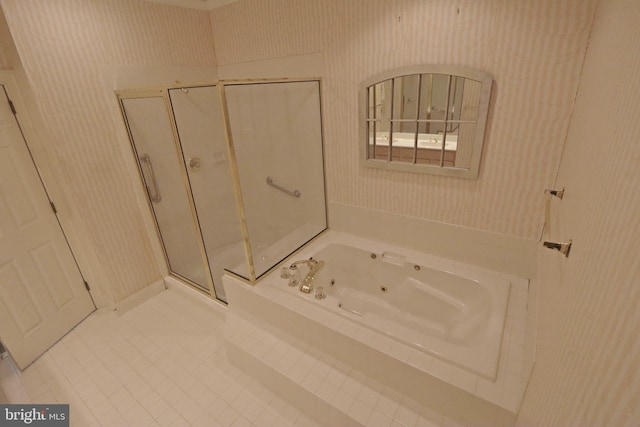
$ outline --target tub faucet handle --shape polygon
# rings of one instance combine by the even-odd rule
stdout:
[[[288,286],[291,287],[296,287],[300,285],[300,281],[298,277],[292,276],[288,278]]]

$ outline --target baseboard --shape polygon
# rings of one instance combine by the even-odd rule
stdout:
[[[226,315],[227,307],[224,303],[218,301],[205,294],[194,289],[189,285],[172,276],[167,276],[164,280],[168,289],[176,290],[183,293],[188,296],[195,299],[201,303],[205,304],[221,313]]]
[[[116,303],[113,309],[116,313],[120,315],[125,313],[140,304],[152,297],[158,294],[166,289],[165,281],[163,279],[159,279],[126,298]]]

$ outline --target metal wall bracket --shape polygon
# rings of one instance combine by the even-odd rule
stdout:
[[[566,257],[568,257],[572,245],[572,241],[570,239],[569,242],[565,243],[561,243],[545,241],[544,240],[543,245],[544,247],[559,251],[561,253]]]
[[[564,195],[564,192],[565,190],[563,186],[562,188],[558,190],[554,189],[545,189],[545,194],[546,194],[557,197],[560,199],[562,199]]]

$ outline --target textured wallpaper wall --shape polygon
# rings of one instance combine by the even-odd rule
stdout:
[[[15,56],[16,56],[15,51],[11,37],[4,15],[0,8],[0,70],[10,70],[14,68]]]
[[[597,2],[593,0],[533,1],[327,1],[322,2],[273,0],[265,1],[246,0],[211,13],[218,63],[225,64],[314,52],[323,53],[324,111],[329,196],[330,200],[537,239],[544,219],[544,188],[552,185],[562,157],[557,185],[568,188],[564,201],[554,205],[553,217],[562,220],[554,239],[573,238],[574,245],[569,259],[548,251],[541,253],[541,268],[537,362],[517,423],[522,426],[612,425],[633,426],[640,420],[640,310],[640,260],[639,137],[640,47],[640,4],[633,0],[609,0]],[[427,62],[456,63],[483,69],[495,75],[495,89],[480,178],[473,181],[360,169],[357,162],[356,88],[359,81],[368,76],[393,67]],[[580,88],[574,117],[570,123],[578,84]]]
[[[63,177],[56,187],[65,192],[67,205],[58,207],[64,222],[72,225],[75,247],[81,261],[81,267],[90,282],[97,286],[101,304],[110,304],[119,301],[160,277],[160,272],[152,248],[143,215],[147,215],[137,172],[112,87],[105,84],[114,68],[125,66],[215,66],[215,56],[208,15],[204,12],[130,0],[1,0],[1,4],[44,123],[41,145],[55,148],[56,155]]]
[[[543,221],[544,187],[553,184],[566,134],[586,46],[595,0],[573,0],[517,1],[375,0],[245,0],[211,12],[217,59],[220,65],[322,51],[325,66],[316,72],[324,78],[323,111],[329,200],[533,239],[539,238]],[[495,85],[479,180],[469,180],[360,168],[357,128],[357,86],[362,79],[389,69],[423,63],[448,63],[478,68],[494,74]]]
[[[567,127],[587,38],[593,2],[576,0],[511,2],[503,0],[449,2],[442,0],[365,1],[245,0],[211,12],[215,47],[206,13],[130,0],[34,0],[28,1],[0,0],[46,125],[47,145],[55,146],[71,206],[62,214],[70,217],[90,259],[96,280],[116,279],[109,298],[118,301],[158,275],[140,212],[141,192],[112,92],[104,83],[109,70],[118,66],[210,66],[216,63],[227,64],[322,51],[325,67],[317,72],[324,77],[324,122],[329,200],[529,238],[537,238],[542,224],[543,188],[553,182]],[[359,168],[355,92],[360,80],[389,68],[421,63],[453,63],[480,68],[494,74],[496,82],[480,179],[466,180]]]
[[[127,0],[0,0],[35,96],[46,131],[39,143],[52,147],[64,175],[58,185],[64,188],[69,203],[62,215],[71,218],[80,249],[91,248],[86,258],[111,301],[118,301],[158,277],[139,202],[142,194],[112,91],[104,85],[104,67],[177,65],[208,66],[225,64],[319,52],[323,55],[324,118],[329,200],[536,239],[543,224],[543,189],[553,183],[566,139],[558,183],[568,188],[559,216],[565,224],[565,236],[575,241],[571,256],[558,265],[550,252],[542,258],[542,270],[560,272],[541,284],[538,359],[518,421],[519,425],[636,425],[640,415],[639,335],[640,315],[640,265],[639,126],[640,58],[640,4],[634,0],[610,0],[598,2],[590,41],[589,36],[596,0],[461,0],[454,3],[446,0],[243,0],[208,14]],[[359,168],[357,163],[356,87],[363,78],[394,67],[430,62],[459,64],[483,69],[495,75],[495,88],[480,178],[475,181]],[[0,55],[0,67],[10,67],[12,58]],[[579,90],[571,127],[569,121],[578,84]],[[209,35],[212,23],[216,46]],[[0,27],[0,42],[7,40]]]
[[[598,2],[574,113],[558,178],[558,185],[567,188],[564,199],[554,205],[559,215],[554,215],[560,222],[551,238],[574,239],[569,259],[555,257],[550,253],[542,258],[541,269],[547,280],[541,281],[541,291],[537,361],[518,421],[520,426],[640,426],[640,191],[640,100],[640,44],[640,3],[635,0],[607,0]]]

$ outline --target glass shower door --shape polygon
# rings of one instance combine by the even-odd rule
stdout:
[[[122,106],[144,183],[146,187],[169,267],[172,273],[189,281],[205,291],[210,293],[209,276],[203,263],[202,250],[200,243],[199,232],[194,221],[189,199],[185,188],[181,162],[177,154],[173,132],[164,98],[160,97],[122,98]]]
[[[253,282],[327,228],[325,200],[319,80],[300,81],[220,82],[209,85],[124,92],[118,95],[163,246],[170,271],[226,303],[222,279],[225,270]]]
[[[236,160],[249,240],[253,271],[256,279],[321,232],[327,228],[325,202],[320,93],[320,81],[288,81],[235,84],[231,83],[223,85]],[[252,279],[252,272],[240,265],[233,273]]]
[[[217,298],[226,301],[222,278],[225,269],[233,270],[247,265],[244,246],[236,204],[223,118],[220,105],[220,100],[217,86],[207,86],[170,89],[169,93],[183,156],[211,271],[213,276],[213,283]]]

